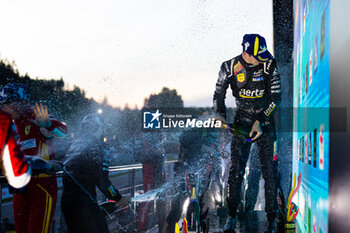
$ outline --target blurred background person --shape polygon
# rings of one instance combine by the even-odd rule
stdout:
[[[211,147],[212,141],[212,135],[206,130],[200,130],[193,128],[192,129],[183,131],[181,134],[179,139],[180,143],[180,150],[179,155],[178,162],[175,163],[174,168],[175,177],[188,177],[188,180],[181,185],[181,190],[179,190],[177,194],[171,202],[171,208],[170,212],[167,217],[161,233],[171,233],[175,232],[175,224],[180,220],[183,209],[183,205],[185,201],[190,195],[192,188],[196,186],[195,173],[204,168],[205,170],[208,164],[213,161],[202,155],[206,153],[212,155],[212,151]],[[201,189],[196,192],[203,194],[205,190],[202,190],[203,186],[199,188]],[[207,175],[206,170],[202,173],[201,174]]]
[[[165,183],[166,179],[164,171],[164,151],[162,145],[162,134],[159,130],[154,132],[142,132],[138,135],[136,140],[137,156],[137,161],[142,163],[143,184],[145,193],[151,190],[159,187]],[[153,206],[153,201],[152,201],[142,203],[142,205],[139,214],[139,219],[138,230],[143,231],[147,230],[147,225],[151,211],[151,207]],[[156,213],[158,225],[159,232],[161,231],[166,215],[166,200],[158,199],[156,202]]]
[[[119,192],[112,184],[108,176],[108,172],[110,161],[110,155],[105,147],[104,138],[104,120],[99,114],[90,114],[85,116],[80,125],[80,129],[67,154],[67,159],[64,163],[63,186],[63,191],[61,203],[63,212],[67,225],[69,233],[108,233],[109,231],[104,212],[98,205],[96,197],[96,186],[110,200],[116,201],[116,207],[126,207],[130,202],[130,198],[122,196]]]

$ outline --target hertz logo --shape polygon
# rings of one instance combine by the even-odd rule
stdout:
[[[239,93],[239,96],[243,98],[259,98],[263,97],[264,93],[264,90],[258,90],[260,89],[253,90],[241,89]]]

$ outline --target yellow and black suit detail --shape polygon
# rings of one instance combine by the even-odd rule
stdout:
[[[245,62],[241,55],[240,55],[232,59],[224,62],[221,66],[214,94],[213,102],[215,111],[222,116],[226,118],[226,109],[225,104],[226,92],[229,86],[231,87],[232,93],[236,100],[237,109],[250,110],[255,114],[251,117],[265,123],[273,114],[280,99],[281,91],[280,76],[278,72],[275,59],[272,59],[264,63],[260,63],[258,66],[253,66]]]

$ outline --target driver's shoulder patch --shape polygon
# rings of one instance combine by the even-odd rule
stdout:
[[[244,73],[240,73],[236,75],[238,83],[239,82],[244,82],[245,81],[245,77]]]
[[[233,68],[234,74],[235,75],[244,68],[243,67],[243,66],[239,60],[237,63],[238,64],[235,64]]]

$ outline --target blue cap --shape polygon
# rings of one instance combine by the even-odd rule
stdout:
[[[29,89],[26,85],[19,83],[9,83],[3,87],[2,91],[0,94],[0,103],[2,104],[6,104],[14,101],[23,100],[28,100],[29,98]]]
[[[245,34],[243,38],[242,47],[243,45],[243,51],[246,52],[251,55],[260,62],[266,62],[271,59],[273,58],[273,57],[267,49],[265,38],[261,36],[258,34]]]

